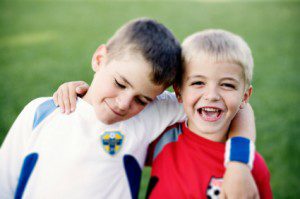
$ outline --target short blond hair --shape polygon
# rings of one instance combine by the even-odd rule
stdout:
[[[202,31],[198,32],[186,38],[183,43],[182,46],[184,65],[188,64],[191,60],[195,59],[199,59],[205,58],[210,60],[214,62],[229,62],[237,64],[242,66],[245,83],[245,89],[249,88],[252,79],[254,63],[251,51],[248,45],[243,38],[237,35],[227,31],[218,29],[209,29]]]

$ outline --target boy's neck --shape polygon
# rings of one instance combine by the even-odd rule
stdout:
[[[215,133],[209,132],[204,132],[196,128],[190,127],[189,124],[188,119],[186,125],[189,130],[195,134],[208,140],[216,142],[226,142],[227,138],[227,132],[213,132]]]

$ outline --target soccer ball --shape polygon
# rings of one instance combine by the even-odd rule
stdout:
[[[222,178],[218,178],[212,177],[209,184],[207,188],[206,194],[208,199],[218,199],[220,195],[221,191],[221,188],[223,180]]]

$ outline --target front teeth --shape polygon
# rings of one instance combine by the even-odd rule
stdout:
[[[220,110],[213,108],[203,108],[204,111],[212,112],[216,112]]]

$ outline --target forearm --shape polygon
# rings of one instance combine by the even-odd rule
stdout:
[[[231,124],[229,133],[228,134],[228,138],[237,137],[244,137],[249,139],[255,142],[256,138],[256,134],[255,121],[254,113],[252,108],[250,104],[248,103],[245,107],[238,112]]]

